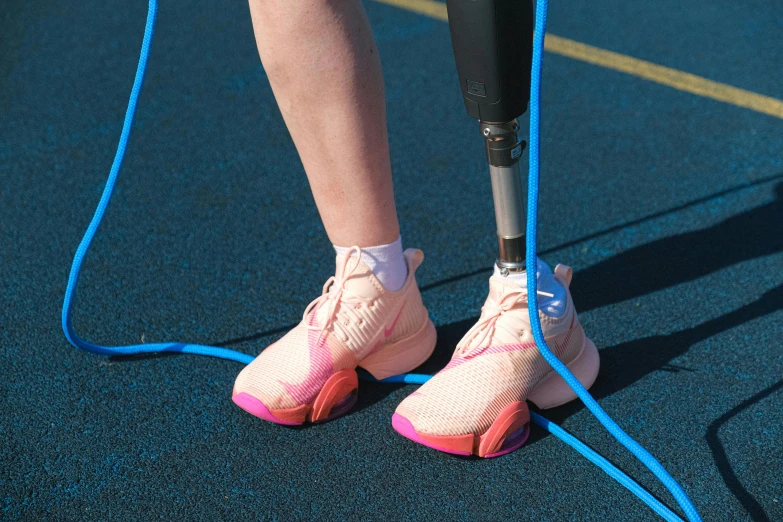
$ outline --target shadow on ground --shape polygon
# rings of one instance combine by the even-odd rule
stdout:
[[[628,250],[579,272],[575,278],[572,289],[581,310],[586,311],[638,297],[696,279],[738,263],[783,251],[783,236],[780,232],[780,227],[783,222],[783,182],[775,186],[776,199],[769,203],[738,214],[710,227],[657,240]]]
[[[724,482],[732,493],[741,503],[755,521],[770,521],[770,519],[757,499],[751,495],[743,485],[732,468],[718,434],[720,427],[743,411],[783,388],[783,380],[782,380],[746,400],[711,423],[707,429],[706,439]]]

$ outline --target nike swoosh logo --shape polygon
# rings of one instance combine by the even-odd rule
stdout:
[[[398,313],[395,319],[390,328],[384,328],[384,337],[387,338],[391,335],[399,319],[404,308],[404,303],[403,306]]]
[[[378,340],[375,344],[363,357],[366,357],[374,353],[383,347],[384,339],[388,338],[393,332],[400,317],[405,305],[403,304],[390,328],[386,328],[384,325],[384,337]]]

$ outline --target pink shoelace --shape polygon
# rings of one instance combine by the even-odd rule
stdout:
[[[360,325],[364,318],[357,311],[361,306],[370,304],[372,300],[353,293],[345,289],[345,284],[358,267],[361,261],[361,249],[357,246],[353,246],[345,255],[337,271],[342,276],[331,276],[324,284],[321,295],[312,301],[306,308],[303,314],[303,319],[307,321],[308,330],[320,330],[317,343],[321,342],[324,334],[330,326],[334,326],[334,330],[339,332],[343,341],[349,341],[348,328],[353,320]],[[317,317],[319,309],[324,305],[328,307],[322,324],[318,324]],[[349,263],[355,259],[355,264],[348,270]],[[343,316],[344,322],[337,320],[339,315]],[[313,312],[312,318],[307,320],[308,315]],[[351,255],[355,252],[356,256]]]
[[[499,320],[519,303],[527,301],[528,292],[526,288],[518,288],[507,293],[495,304],[486,304],[482,307],[480,319],[465,335],[457,345],[454,355],[466,356],[475,350],[476,355],[486,348],[483,344],[496,330],[498,326],[504,329],[512,335],[519,335],[519,329],[513,329]],[[538,295],[553,297],[553,294],[537,290]]]

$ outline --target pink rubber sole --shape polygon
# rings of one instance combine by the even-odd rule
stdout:
[[[303,422],[292,422],[283,420],[275,417],[265,405],[258,399],[246,393],[240,393],[232,396],[232,401],[243,410],[259,418],[275,423],[283,425],[299,425]]]
[[[392,418],[392,426],[398,433],[415,442],[439,451],[451,454],[465,456],[475,455],[485,458],[492,458],[507,454],[521,447],[529,437],[529,411],[525,402],[519,401],[510,405],[500,413],[488,430],[480,435],[471,434],[448,436],[438,436],[425,434],[417,432],[412,423],[402,415],[395,413]]]
[[[355,405],[358,394],[358,379],[355,370],[343,370],[336,373],[329,378],[317,396],[311,403],[288,409],[270,409],[259,399],[247,393],[237,393],[232,396],[232,401],[243,410],[259,418],[281,425],[300,425],[306,422],[316,423],[331,420],[345,414]]]
[[[298,422],[281,419],[277,417],[258,399],[246,393],[240,393],[233,396],[232,400],[235,404],[248,413],[264,420],[278,424],[291,426],[304,424],[305,421]],[[357,393],[351,393],[336,403],[332,408],[328,416],[322,420],[312,421],[316,423],[329,421],[339,417],[345,414],[352,409],[357,400]]]

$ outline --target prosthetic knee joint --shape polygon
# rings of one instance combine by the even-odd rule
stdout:
[[[526,143],[518,137],[519,125],[516,119],[527,111],[529,100],[534,16],[532,0],[447,0],[448,16],[453,48],[464,101],[468,114],[479,121],[480,130],[485,139],[494,202],[499,250],[497,265],[504,276],[511,271],[523,271],[525,266],[525,202],[518,163]]]

